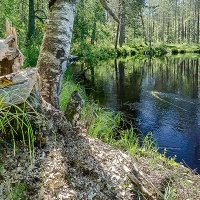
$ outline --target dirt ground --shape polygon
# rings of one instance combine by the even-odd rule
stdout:
[[[22,183],[26,183],[26,193],[28,199],[63,200],[73,199],[74,200],[107,200],[122,199],[126,200],[137,199],[165,199],[164,194],[169,183],[176,195],[173,199],[178,199],[182,200],[191,199],[195,200],[200,199],[200,177],[181,165],[177,166],[166,166],[160,161],[156,161],[150,157],[131,156],[119,149],[115,149],[111,146],[104,143],[97,139],[88,137],[85,133],[81,133],[76,130],[68,132],[64,135],[60,135],[54,134],[47,136],[46,145],[45,149],[40,149],[36,148],[34,158],[31,165],[29,154],[24,148],[18,149],[17,156],[13,158],[13,153],[7,148],[3,148],[0,157],[0,166],[4,166],[0,173],[0,199],[10,199],[5,197],[16,184]],[[142,188],[132,183],[130,177],[133,176],[138,178],[146,189],[152,196],[151,198],[143,192]],[[25,199],[23,196],[17,199]],[[135,168],[139,169],[136,172]]]

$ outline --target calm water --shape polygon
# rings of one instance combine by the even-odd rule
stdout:
[[[81,74],[84,80],[84,84],[87,89],[87,93],[100,103],[102,106],[110,108],[114,110],[123,112],[132,123],[136,127],[145,134],[151,131],[155,137],[162,152],[164,148],[167,148],[167,156],[177,156],[176,161],[183,162],[200,172],[200,88],[199,75],[200,69],[199,65],[200,61],[198,58],[166,58],[161,60],[155,59],[147,59],[141,60],[134,58],[127,61],[117,61],[97,63],[92,65],[82,65],[75,68],[80,75],[80,69],[85,70],[86,74]]]

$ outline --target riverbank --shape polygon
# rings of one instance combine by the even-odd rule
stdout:
[[[137,56],[146,56],[161,57],[167,55],[181,55],[190,53],[191,54],[199,55],[200,53],[200,45],[196,44],[164,44],[158,43],[152,44],[151,51],[149,45],[144,43],[135,43],[131,45],[124,45],[123,47],[115,49],[113,45],[107,44],[109,45],[96,45],[86,44],[81,46],[76,44],[72,44],[72,55],[74,55],[78,56],[78,59],[82,61],[89,62],[90,62],[113,59],[118,58],[123,58]],[[26,59],[25,62],[24,67],[34,67],[36,66],[39,53],[39,44],[35,45],[31,45],[28,49],[22,49]]]
[[[179,187],[184,187],[179,191],[185,191],[186,192],[188,184],[189,184],[187,178],[183,178],[182,175],[185,174],[184,170],[188,170],[188,172],[193,174],[192,176],[196,177],[198,181],[199,176],[194,174],[189,170],[179,163],[175,162],[175,158],[166,158],[166,152],[163,154],[158,153],[158,147],[155,146],[154,139],[150,133],[144,138],[142,143],[140,142],[138,137],[134,129],[124,130],[118,130],[119,125],[122,121],[120,115],[107,110],[101,108],[96,104],[86,100],[84,110],[83,108],[82,118],[87,134],[90,137],[94,138],[98,138],[105,143],[107,143],[111,148],[118,149],[122,149],[118,151],[128,152],[128,156],[133,156],[137,160],[144,159],[146,163],[145,166],[147,166],[149,171],[159,169],[162,171],[161,174],[166,170],[169,170],[170,176],[171,178],[167,179],[167,183],[170,188],[168,188],[172,195],[178,196],[171,199],[187,199],[186,197],[182,196],[177,192]],[[73,89],[75,90],[79,90],[82,95],[84,95],[82,89],[69,78],[65,83],[65,88],[70,90],[72,93]],[[194,199],[198,197],[199,193],[196,186],[191,189],[192,193],[188,196],[191,198],[193,192],[195,194]],[[171,182],[176,182],[173,178],[174,174],[176,174],[179,176],[177,184],[170,186]],[[61,97],[66,100],[66,96],[64,97],[64,89]],[[153,175],[157,176],[159,173],[157,172]],[[179,181],[181,176],[182,182]],[[163,176],[159,177],[156,177],[159,179]],[[197,181],[192,181],[193,183]]]
[[[77,121],[72,129],[69,127],[65,134],[61,135],[56,132],[50,132],[41,138],[45,141],[40,145],[34,148],[34,154],[31,159],[30,152],[22,143],[16,142],[16,157],[13,156],[13,151],[5,142],[0,155],[0,178],[1,182],[0,187],[0,199],[59,199],[136,199],[140,198],[155,199],[199,199],[200,195],[198,190],[200,186],[200,177],[182,165],[175,162],[174,159],[167,159],[165,154],[159,154],[153,140],[152,135],[147,135],[141,144],[133,129],[127,130],[120,130],[119,125],[122,121],[120,115],[101,108],[96,104],[86,99],[83,90],[68,77],[65,77],[61,98],[62,110],[64,111],[70,101],[71,94],[78,90],[83,97],[85,102],[83,107],[81,120]],[[43,124],[51,123],[47,121]]]
[[[140,198],[145,199],[180,199],[184,200],[189,199],[200,199],[199,188],[200,180],[199,176],[195,175],[189,170],[181,165],[167,165],[160,160],[155,159],[152,155],[148,156],[144,156],[128,155],[125,151],[114,148],[110,145],[104,143],[99,140],[87,136],[87,135],[80,125],[72,131],[68,131],[65,135],[60,135],[55,133],[47,136],[47,141],[45,149],[35,149],[34,159],[31,166],[28,154],[22,147],[18,152],[18,156],[14,158],[11,151],[1,152],[1,159],[8,158],[1,165],[1,190],[3,187],[3,195],[0,199],[5,199],[6,196],[11,199],[95,199],[136,199]],[[137,185],[133,185],[133,180],[137,180]]]
[[[200,54],[200,46],[197,44],[169,44],[153,43],[151,47],[151,48],[146,44],[143,43],[139,44],[135,44],[127,46],[125,44],[123,47],[116,49],[111,45],[98,46],[92,45],[85,45],[84,48],[78,48],[76,45],[72,50],[73,54],[78,56],[82,61],[91,62],[95,60],[105,60],[123,57],[127,57],[129,56],[131,57],[137,55],[137,56],[142,55],[157,57],[161,57],[165,55],[169,55],[188,54],[188,53],[193,54]]]

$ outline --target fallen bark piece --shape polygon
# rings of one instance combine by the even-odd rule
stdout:
[[[8,75],[2,76],[0,76],[0,98],[4,100],[2,101],[6,104],[14,104],[16,105],[25,102],[30,95],[33,90],[35,85],[36,85],[37,79],[37,69],[35,68],[31,69],[27,69],[16,73],[12,73]]]

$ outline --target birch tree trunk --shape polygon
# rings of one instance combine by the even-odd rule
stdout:
[[[67,59],[69,55],[72,36],[73,27],[75,14],[75,9],[77,1],[75,0],[53,0],[55,1],[50,1],[49,8],[50,9],[45,34],[43,40],[37,65],[39,69],[38,68],[39,80],[39,88],[42,99],[46,102],[52,105],[54,108],[59,109],[60,107],[60,103],[59,99],[60,93],[60,88],[62,76],[66,69]]]

